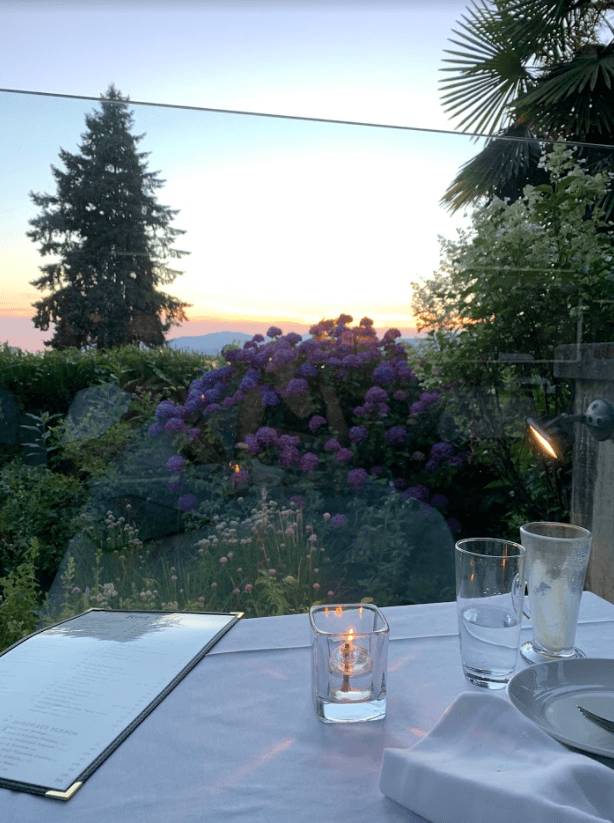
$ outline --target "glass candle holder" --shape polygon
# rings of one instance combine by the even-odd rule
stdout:
[[[314,703],[317,716],[322,722],[337,723],[348,723],[382,719],[386,712],[386,679],[389,627],[382,613],[376,606],[369,604],[349,604],[345,605],[320,605],[311,607],[309,614],[312,633],[312,686]]]

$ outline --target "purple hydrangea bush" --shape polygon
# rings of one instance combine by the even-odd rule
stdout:
[[[190,383],[183,405],[164,400],[157,407],[150,432],[153,437],[164,432],[175,434],[178,453],[167,461],[170,491],[181,492],[180,476],[189,464],[199,462],[199,442],[224,426],[224,420],[234,420],[238,431],[228,468],[229,487],[242,494],[253,481],[254,469],[261,465],[284,469],[287,488],[319,489],[331,493],[365,490],[369,483],[384,483],[418,505],[446,510],[444,487],[463,465],[465,456],[456,453],[452,444],[440,441],[436,431],[437,411],[443,395],[438,391],[423,391],[408,361],[406,347],[398,341],[400,330],[391,328],[379,339],[370,318],[365,317],[355,326],[351,315],[342,314],[335,320],[323,320],[310,328],[311,339],[271,326],[265,336],[256,335],[242,347],[224,351],[225,365],[204,373]],[[185,511],[197,504],[192,495],[182,494],[180,508]]]

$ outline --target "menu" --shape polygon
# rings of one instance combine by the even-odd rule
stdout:
[[[0,786],[35,793],[62,800],[69,800],[89,776],[177,684],[217,641],[241,617],[241,613],[151,612],[90,609],[82,614],[32,635],[0,654]]]

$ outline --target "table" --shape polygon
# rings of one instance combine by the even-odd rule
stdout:
[[[382,751],[387,747],[409,747],[432,728],[449,704],[464,690],[483,691],[467,682],[461,671],[455,603],[382,608],[391,628],[389,652],[387,717],[381,722],[344,725],[323,724],[315,717],[310,690],[310,632],[307,614],[241,620],[119,747],[86,782],[68,804],[0,788],[0,820],[15,823],[220,823],[225,820],[240,823],[350,823],[415,823],[422,820],[382,795],[378,788]],[[614,657],[614,606],[591,593],[584,592],[576,641],[588,657]],[[531,637],[530,624],[525,619],[523,640]],[[506,700],[504,691],[494,693]]]

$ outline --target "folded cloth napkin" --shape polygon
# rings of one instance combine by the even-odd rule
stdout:
[[[614,822],[614,770],[583,755],[572,752],[528,719],[503,698],[488,693],[464,692],[454,701],[432,731],[410,749],[384,749],[379,789],[384,794],[432,823],[582,823]]]

